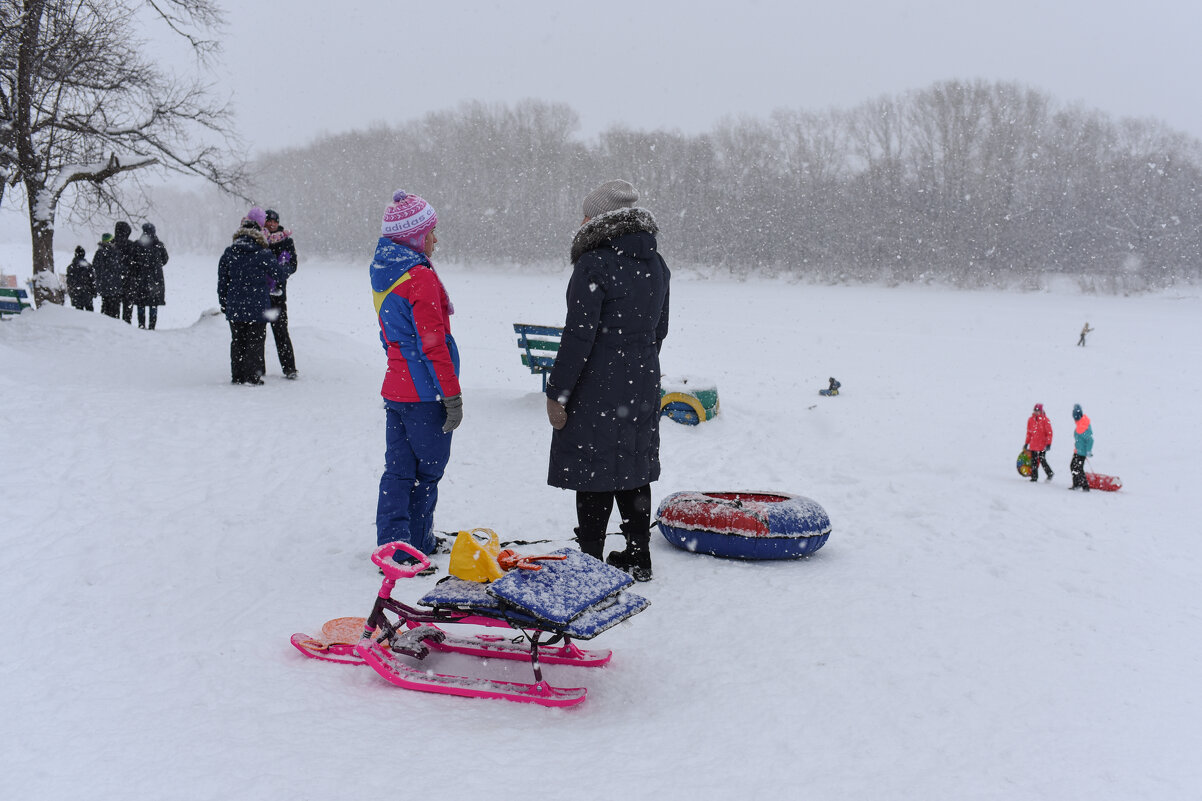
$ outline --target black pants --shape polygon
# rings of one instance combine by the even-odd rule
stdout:
[[[1053,476],[1053,472],[1046,459],[1046,451],[1031,451],[1032,464],[1031,467],[1031,481],[1038,481],[1038,473],[1040,464],[1042,464],[1047,476],[1049,479]]]
[[[106,296],[102,296],[101,305],[101,313],[112,318],[119,318],[121,313],[121,308],[122,302],[120,297]]]
[[[282,372],[286,375],[296,372],[295,358],[293,348],[288,331],[288,320],[286,302],[286,297],[282,296],[272,297],[272,308],[278,310],[278,317],[269,324],[273,335]]]
[[[1072,487],[1077,488],[1079,487],[1085,490],[1089,490],[1088,482],[1085,476],[1084,465],[1085,459],[1084,455],[1074,453],[1070,466],[1070,470],[1072,474]]]
[[[615,500],[622,520],[621,529],[626,539],[627,552],[634,554],[649,554],[651,503],[651,490],[649,484],[635,489],[612,492],[576,492],[576,504],[578,521],[577,538],[582,552],[603,560],[606,531]]]
[[[237,383],[260,383],[265,370],[264,350],[266,331],[266,322],[238,322],[230,321],[231,336],[230,357],[232,382]]]
[[[154,330],[157,323],[157,306],[153,305],[149,306],[137,305],[137,316],[139,328],[149,328],[149,330]],[[147,325],[147,315],[150,319]]]

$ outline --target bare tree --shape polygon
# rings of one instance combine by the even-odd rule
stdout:
[[[148,61],[135,32],[140,14],[154,17],[202,60],[216,50],[216,42],[203,37],[221,22],[215,0],[0,0],[0,168],[0,175],[9,186],[22,185],[28,207],[34,274],[53,270],[54,222],[69,189],[73,203],[93,208],[123,208],[115,177],[151,166],[201,177],[225,189],[236,189],[243,177],[242,163],[234,158],[229,109],[214,102],[199,79],[181,80]]]

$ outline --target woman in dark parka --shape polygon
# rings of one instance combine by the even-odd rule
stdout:
[[[75,257],[66,270],[67,288],[73,308],[90,311],[94,311],[94,299],[96,295],[95,278],[93,267],[86,259],[86,252],[82,246],[77,246],[74,251]]]
[[[152,223],[143,223],[142,236],[131,245],[130,252],[132,268],[130,282],[130,296],[126,299],[137,306],[138,327],[155,330],[157,323],[157,307],[165,304],[165,287],[164,266],[168,263],[169,256],[165,246],[157,236],[156,229]]]
[[[269,287],[280,278],[279,266],[262,233],[263,210],[256,206],[249,211],[218,263],[218,300],[231,329],[231,384],[262,385],[265,371],[264,349],[268,310],[270,305]]]
[[[546,389],[548,416],[553,428],[548,479],[549,485],[576,491],[577,540],[584,553],[603,559],[607,523],[616,500],[627,548],[610,554],[607,561],[643,581],[651,579],[649,533],[651,509],[650,482],[659,479],[660,347],[668,332],[670,271],[658,251],[655,220],[646,209],[633,207],[639,196],[632,184],[621,180],[605,182],[584,199],[584,221],[572,242],[571,259],[574,267],[567,291],[567,312],[561,344]]]
[[[101,313],[113,318],[120,318],[123,299],[125,282],[123,261],[110,233],[104,233],[94,253],[93,264],[97,291],[101,298]]]

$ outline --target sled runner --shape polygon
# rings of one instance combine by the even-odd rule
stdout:
[[[401,542],[382,545],[371,557],[385,575],[371,613],[368,618],[339,618],[326,623],[319,638],[296,633],[291,643],[306,656],[325,661],[368,665],[390,683],[408,689],[471,697],[496,698],[554,706],[570,706],[584,701],[587,689],[554,687],[542,678],[541,663],[600,667],[610,660],[611,652],[579,649],[572,640],[588,640],[644,609],[650,602],[625,590],[634,580],[626,573],[570,548],[554,552],[551,559],[515,556],[507,561],[514,569],[489,584],[449,576],[418,601],[419,609],[391,598],[397,580],[413,577],[429,563],[425,555]],[[432,651],[453,652],[480,657],[528,661],[532,666],[534,682],[524,683],[439,673],[413,666],[409,660],[424,660]],[[509,637],[490,635],[455,637],[440,627],[451,623],[514,629]],[[400,565],[391,558],[400,549],[419,562]]]

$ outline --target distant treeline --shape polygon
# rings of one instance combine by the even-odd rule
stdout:
[[[948,281],[969,286],[1022,283],[1034,285],[1048,272],[1073,274],[1097,288],[1136,289],[1198,278],[1202,272],[1202,142],[1153,121],[1114,118],[1095,110],[1059,106],[1039,91],[1007,83],[944,82],[926,89],[874,100],[848,110],[776,112],[767,119],[730,119],[701,135],[613,128],[587,144],[577,139],[578,115],[566,105],[531,101],[511,106],[474,102],[405,123],[321,138],[309,146],[273,153],[258,161],[255,197],[278,208],[306,253],[366,260],[370,255],[383,207],[395,189],[402,188],[426,197],[438,210],[442,254],[461,261],[566,262],[570,238],[581,219],[580,200],[593,185],[616,176],[633,181],[659,222],[661,248],[671,260],[741,273],[795,274],[823,280]],[[158,214],[169,215],[173,205],[214,224],[195,227],[195,247],[223,247],[235,222],[228,199],[166,196],[156,199]]]

